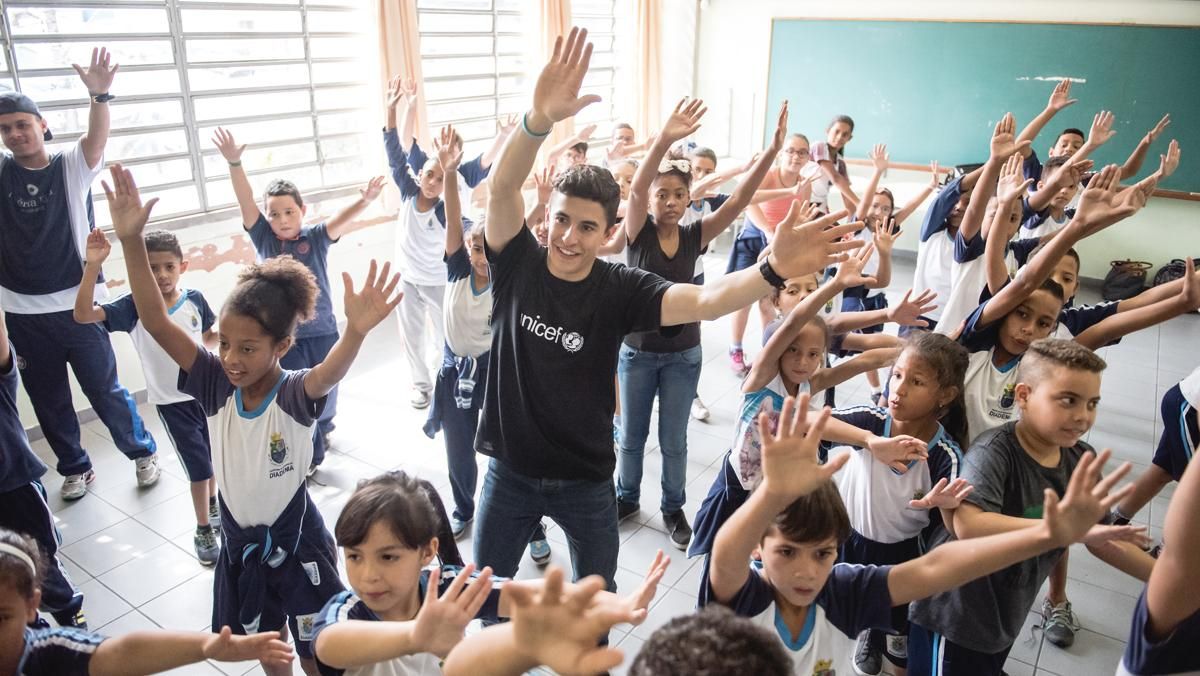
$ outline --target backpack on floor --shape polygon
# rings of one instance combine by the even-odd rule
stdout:
[[[1147,272],[1152,268],[1152,264],[1144,261],[1121,260],[1111,262],[1111,267],[1102,283],[1101,294],[1105,301],[1117,301],[1131,298],[1144,291]]]
[[[1162,285],[1183,277],[1186,271],[1186,262],[1182,259],[1174,259],[1159,269],[1153,279],[1152,285],[1157,286]],[[1193,259],[1199,267],[1200,265],[1200,260]]]

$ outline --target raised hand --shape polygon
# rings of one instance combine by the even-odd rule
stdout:
[[[85,262],[88,264],[100,265],[105,261],[111,252],[111,245],[106,235],[98,227],[89,233],[86,243]]]
[[[386,105],[389,109],[395,107],[405,99],[402,76],[396,75],[389,80],[385,96]]]
[[[554,123],[572,117],[589,104],[601,101],[598,95],[579,96],[579,92],[588,69],[592,52],[592,45],[587,42],[587,30],[574,26],[565,40],[560,35],[556,40],[551,59],[539,75],[534,90],[533,119],[527,119],[526,123],[531,126],[530,131],[539,134],[550,129]]]
[[[1166,154],[1160,155],[1160,166],[1158,170],[1159,180],[1164,179],[1172,175],[1179,165],[1180,157],[1180,149],[1177,140],[1173,139],[1170,143]]]
[[[367,185],[359,190],[361,198],[367,202],[371,202],[378,198],[381,193],[383,188],[386,183],[386,178],[383,176],[376,176],[369,180]]]
[[[1180,301],[1189,311],[1200,309],[1200,273],[1197,273],[1193,259],[1190,257],[1185,257],[1185,272],[1183,278],[1183,283],[1180,293]],[[89,237],[89,253],[90,251],[90,239]]]
[[[876,171],[881,172],[886,171],[888,167],[889,157],[885,144],[876,144],[868,154],[868,158],[871,160]]]
[[[700,120],[708,110],[701,99],[689,99],[685,97],[678,102],[660,132],[660,137],[667,140],[669,145],[690,135],[700,128]]]
[[[1030,140],[1016,142],[1016,124],[1014,116],[1010,112],[1005,114],[999,122],[995,125],[992,137],[990,141],[990,153],[991,159],[997,161],[1022,151],[1030,146]]]
[[[1056,84],[1049,98],[1046,108],[1057,112],[1077,102],[1077,100],[1070,98],[1070,92],[1072,84],[1071,80],[1067,79],[1063,79]]]
[[[455,578],[444,594],[439,599],[437,582],[440,578],[441,568],[436,566],[430,573],[425,597],[415,619],[413,639],[423,650],[443,658],[462,640],[466,626],[476,615],[486,600],[491,589],[491,568],[484,568],[476,580],[469,579],[475,570],[474,564],[468,564]]]
[[[446,125],[440,130],[439,134],[434,140],[435,152],[440,166],[444,172],[457,171],[463,155],[463,149],[455,142],[455,129],[450,125]]]
[[[1164,115],[1156,125],[1152,129],[1148,131],[1143,140],[1146,144],[1153,144],[1165,129],[1171,123],[1170,115],[1169,113]]]
[[[928,457],[928,451],[927,444],[919,439],[908,435],[900,435],[892,437],[883,437],[874,435],[869,439],[867,450],[878,460],[888,465],[893,469],[902,474],[908,471],[910,463],[915,462],[926,461]]]
[[[553,186],[556,175],[556,170],[552,167],[546,167],[540,172],[534,172],[533,177],[535,185],[538,202],[540,204],[547,204],[553,190]]]
[[[798,177],[797,182],[792,191],[794,196],[802,201],[806,202],[811,195],[812,186],[825,177],[822,172],[814,172],[806,176],[802,176]],[[816,210],[813,206],[811,213],[806,216],[802,213],[800,222],[810,219],[816,214]]]
[[[938,307],[933,302],[938,295],[932,289],[926,289],[915,299],[911,298],[914,289],[908,289],[900,303],[887,309],[887,315],[888,321],[903,326],[927,327],[929,323],[920,317],[927,315]]]
[[[107,182],[102,181],[102,186],[105,192],[114,231],[119,239],[140,238],[154,206],[159,198],[152,198],[143,206],[140,194],[131,173],[120,164],[116,163],[110,166],[110,176],[113,183],[111,188]]]
[[[398,273],[390,276],[390,262],[385,263],[381,273],[377,275],[377,263],[373,258],[370,263],[367,276],[361,291],[355,292],[351,276],[346,272],[342,273],[344,288],[344,308],[347,319],[347,329],[356,331],[361,335],[366,335],[395,309],[403,296],[403,292],[397,292],[392,298],[401,277]]]
[[[909,507],[913,509],[956,509],[974,488],[964,479],[960,477],[949,483],[946,478],[941,478],[923,498],[909,501]]]
[[[1080,541],[1085,544],[1095,546],[1118,542],[1131,542],[1143,548],[1148,547],[1151,541],[1148,535],[1148,526],[1131,524],[1121,526],[1096,524],[1090,528]]]
[[[294,658],[292,647],[282,639],[279,632],[264,632],[248,635],[233,635],[229,626],[223,626],[219,634],[213,634],[204,641],[202,651],[204,658],[224,662],[233,662],[257,660],[265,664],[284,666],[290,665]]]
[[[498,135],[507,136],[511,135],[515,130],[519,120],[515,114],[509,114],[497,119],[497,131]]]
[[[931,173],[930,188],[935,189],[941,184],[941,177],[939,165],[938,161],[932,161],[930,165]]]
[[[858,251],[850,254],[847,260],[840,265],[834,278],[836,284],[844,288],[848,288],[878,282],[874,276],[864,276],[861,272],[875,251],[875,245],[867,244]]]
[[[1010,204],[1022,197],[1032,183],[1034,179],[1024,179],[1021,168],[1023,160],[1020,154],[1011,155],[1001,170],[996,191],[997,200],[1004,204]]]
[[[246,147],[246,144],[237,145],[232,133],[222,127],[217,127],[213,134],[212,141],[226,161],[230,163],[240,161],[242,155]]]
[[[119,66],[111,63],[111,54],[103,47],[93,48],[90,64],[86,70],[78,64],[72,64],[72,66],[91,95],[105,94],[109,92],[112,83]]]
[[[782,148],[787,135],[789,113],[788,100],[782,101],[778,115],[776,129],[773,135],[770,147],[773,153],[778,153]],[[744,171],[749,171],[748,165]]]
[[[880,256],[890,256],[894,248],[895,243],[902,234],[902,229],[892,226],[890,218],[876,225],[873,235],[873,243]]]
[[[562,674],[589,674],[607,671],[619,665],[625,655],[618,649],[597,645],[598,640],[615,625],[635,619],[633,614],[613,603],[596,603],[595,598],[605,586],[600,576],[590,576],[564,590],[564,573],[558,566],[550,566],[544,578],[544,585],[538,592],[515,584],[504,588],[512,603],[511,619],[514,642],[528,659]]]
[[[1130,484],[1110,493],[1118,481],[1128,473],[1131,467],[1129,462],[1124,463],[1108,476],[1101,478],[1101,471],[1111,456],[1111,450],[1105,449],[1098,456],[1091,452],[1084,453],[1072,474],[1066,490],[1061,500],[1052,489],[1045,489],[1043,516],[1043,526],[1053,542],[1059,547],[1064,547],[1083,538],[1111,508],[1133,490],[1134,486]]]
[[[670,563],[670,558],[664,555],[663,550],[658,550],[642,582],[630,595],[622,597],[614,597],[610,595],[597,596],[596,605],[614,603],[618,612],[627,614],[631,617],[630,624],[639,625],[645,620],[649,605],[653,600],[657,592],[657,588]]]
[[[810,396],[806,392],[797,398],[787,397],[784,402],[775,433],[770,431],[770,418],[765,412],[759,415],[757,422],[762,445],[763,482],[759,488],[767,495],[787,504],[811,492],[833,476],[849,459],[849,454],[842,454],[822,465],[817,457],[820,439],[830,415],[830,407],[824,407],[811,424],[808,418]]]
[[[1093,148],[1101,146],[1113,137],[1117,132],[1113,129],[1114,119],[1113,114],[1109,111],[1101,111],[1095,115],[1089,131],[1089,135],[1087,141]]]
[[[814,272],[847,260],[849,252],[864,245],[863,241],[855,239],[847,241],[843,238],[862,228],[864,224],[856,222],[840,225],[832,225],[849,214],[848,210],[841,210],[818,219],[800,223],[800,217],[803,212],[810,218],[813,211],[812,205],[793,202],[787,215],[777,227],[772,245],[771,266],[780,275],[786,279]]]
[[[1107,165],[1091,178],[1081,195],[1075,218],[1092,224],[1110,224],[1134,212],[1119,208],[1117,189],[1120,169],[1115,165]],[[1124,192],[1133,193],[1139,191],[1139,186],[1134,186]]]

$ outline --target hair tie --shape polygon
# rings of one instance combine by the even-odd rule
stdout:
[[[11,555],[20,560],[29,568],[32,577],[35,581],[37,577],[37,568],[32,558],[24,551],[17,547],[7,543],[0,542],[0,553]]]
[[[673,170],[678,171],[684,174],[691,174],[691,163],[686,159],[665,159],[660,162],[658,169],[659,174],[667,173]]]

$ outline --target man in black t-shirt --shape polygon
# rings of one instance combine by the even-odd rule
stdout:
[[[862,225],[828,227],[847,212],[797,226],[798,208],[778,228],[772,251],[762,266],[731,274],[702,286],[670,283],[649,272],[596,260],[597,251],[614,231],[620,189],[607,169],[589,166],[574,167],[558,177],[550,204],[548,248],[541,248],[523,223],[522,185],[531,172],[539,147],[556,122],[568,119],[599,97],[578,95],[592,53],[584,30],[574,29],[566,40],[558,39],[553,57],[537,81],[533,105],[492,169],[485,234],[486,252],[493,271],[492,362],[475,449],[492,458],[477,511],[475,559],[503,576],[514,576],[530,533],[543,516],[549,516],[563,528],[570,544],[574,577],[601,574],[613,591],[618,545],[611,422],[614,405],[614,379],[619,347],[625,334],[716,318],[759,300],[785,279],[821,269],[844,258],[841,253],[862,245],[840,239]]]

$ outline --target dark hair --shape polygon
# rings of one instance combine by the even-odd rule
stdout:
[[[786,282],[784,288],[773,287],[770,298],[773,306],[778,310],[782,294],[786,289]],[[817,286],[819,287],[822,280],[819,274],[815,272],[799,276],[796,278],[803,277],[812,276],[816,278]]]
[[[876,191],[876,196],[883,195],[887,197],[892,207],[893,212],[894,211],[896,202],[895,201],[894,195],[889,189],[885,188],[878,188]]]
[[[613,125],[613,131],[620,129],[627,129],[634,130],[630,123],[624,122],[619,122]]]
[[[581,141],[571,146],[570,145],[570,150],[580,153],[586,154],[588,152],[589,146],[586,141]]]
[[[1070,157],[1059,155],[1047,159],[1043,166],[1043,174],[1047,170],[1053,170],[1066,165],[1071,159]]]
[[[35,570],[31,571],[27,563],[16,556],[5,552],[0,552],[0,585],[8,586],[26,599],[32,599],[36,590],[41,587],[45,566],[45,560],[37,543],[31,537],[6,529],[0,528],[0,543],[11,546],[26,554],[33,563]]]
[[[238,276],[238,282],[226,301],[224,309],[242,316],[254,318],[271,337],[277,342],[291,335],[298,323],[309,320],[313,316],[319,291],[314,275],[305,265],[286,255],[273,258],[246,267]]]
[[[1081,130],[1077,128],[1065,128],[1059,135],[1056,139],[1056,141],[1065,135],[1070,134],[1076,135],[1086,140],[1086,134]]]
[[[264,193],[264,202],[267,197],[276,196],[291,196],[299,207],[303,207],[304,203],[300,192],[297,186],[290,181],[282,179],[274,179],[268,185]]]
[[[179,241],[175,235],[165,230],[153,230],[145,233],[143,237],[147,253],[160,252],[173,254],[177,258],[183,260],[183,254]]]
[[[957,387],[958,393],[939,417],[942,426],[955,442],[965,451],[969,445],[969,438],[964,396],[966,372],[969,364],[969,354],[966,348],[942,334],[919,330],[909,333],[904,340],[901,353],[911,350],[914,355],[934,370],[940,388]]]
[[[1061,285],[1050,277],[1047,277],[1038,288],[1038,290],[1044,290],[1049,292],[1061,302],[1065,302],[1065,291]]]
[[[1043,378],[1050,368],[1057,367],[1094,373],[1102,373],[1107,367],[1106,361],[1087,348],[1070,339],[1043,338],[1033,342],[1026,351],[1018,368],[1018,381],[1035,384]]]
[[[620,201],[620,189],[612,175],[607,169],[591,165],[578,165],[570,168],[557,176],[553,188],[564,195],[597,202],[604,208],[606,220],[606,230],[615,225]]]
[[[827,128],[827,130],[839,123],[846,123],[849,127],[852,134],[855,124],[852,118],[847,115],[841,114],[834,117]],[[839,156],[844,154],[845,150],[844,147],[836,149],[836,152]]]
[[[1051,240],[1047,238],[1042,240],[1039,244],[1032,249],[1027,260],[1030,260],[1049,245]],[[1063,255],[1064,258],[1069,257],[1074,259],[1076,263],[1077,271],[1081,268],[1081,260],[1077,251],[1072,246]]]
[[[436,536],[438,540],[438,556],[443,565],[464,565],[451,529],[444,505],[434,486],[427,480],[418,479],[398,470],[360,481],[344,507],[335,525],[334,532],[337,544],[342,547],[356,547],[366,539],[371,527],[377,522],[384,522],[405,547],[416,550],[429,543]]]
[[[658,172],[653,180],[657,181],[669,176],[675,176],[679,178],[686,188],[690,188],[691,180],[690,164],[681,152],[673,150],[666,155],[663,161],[683,161],[688,163],[689,169],[686,171],[682,170],[674,165],[669,165],[667,171]]]
[[[713,149],[706,147],[697,147],[692,151],[691,156],[693,158],[701,158],[710,160],[715,166],[718,162],[717,155]]]
[[[713,604],[691,614],[676,617],[652,633],[635,658],[629,669],[630,676],[665,676],[679,674],[702,676],[721,676],[738,673],[760,676],[791,676],[792,662],[780,641],[773,634],[747,618],[740,617],[724,606]]]
[[[775,517],[764,537],[773,530],[786,539],[798,543],[819,542],[832,538],[836,540],[839,546],[846,541],[851,532],[851,527],[844,503],[836,486],[831,480],[826,480],[814,491],[797,499]]]

